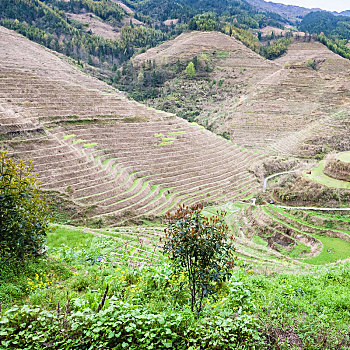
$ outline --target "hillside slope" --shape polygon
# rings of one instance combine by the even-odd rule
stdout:
[[[294,141],[298,141],[294,134],[296,132],[301,132],[314,123],[318,124],[324,119],[340,111],[349,104],[349,77],[346,73],[350,67],[350,61],[332,53],[324,45],[314,42],[296,42],[290,46],[286,55],[275,61],[282,66],[277,72],[267,77],[251,90],[243,104],[237,108],[225,126],[232,130],[234,140],[249,147],[265,147],[274,142],[279,141],[286,146],[282,153],[293,154],[297,151],[298,143],[290,144],[286,142],[287,136]],[[314,60],[316,65],[314,70],[310,65]],[[275,148],[276,152],[282,152],[281,148]]]
[[[188,204],[202,201],[209,202],[244,197],[255,189],[257,184],[254,176],[247,171],[250,164],[259,158],[254,154],[244,151],[210,132],[175,116],[160,112],[129,100],[107,85],[84,74],[47,50],[4,28],[0,28],[0,93],[1,109],[0,114],[1,148],[6,148],[12,156],[33,160],[44,189],[55,191],[75,202],[89,216],[97,218],[101,216],[112,216],[116,218],[157,215],[175,207],[180,201]]]
[[[331,119],[346,110],[350,100],[350,77],[348,73],[350,69],[350,61],[335,54],[322,44],[305,38],[294,39],[286,54],[274,61],[267,61],[233,38],[216,32],[207,33],[194,32],[181,35],[174,40],[161,45],[135,57],[134,65],[138,66],[150,60],[162,65],[174,66],[177,60],[187,63],[196,55],[203,67],[203,54],[210,58],[211,71],[207,73],[198,70],[198,74],[192,79],[188,79],[183,72],[173,76],[172,80],[164,85],[161,96],[150,99],[147,103],[162,109],[183,115],[183,106],[194,113],[189,117],[219,134],[230,135],[232,141],[251,149],[260,150],[266,153],[292,155],[313,155],[319,151],[319,147],[314,147],[307,144],[315,137],[323,137],[338,134],[339,128],[346,124],[346,118],[339,119],[335,122]],[[333,142],[335,149],[342,150],[337,145]]]
[[[217,32],[191,32],[183,34],[172,40],[135,57],[133,61],[134,66],[142,68],[149,61],[155,61],[160,71],[164,71],[170,75],[163,87],[159,96],[149,99],[148,103],[158,108],[175,113],[187,119],[196,121],[212,130],[228,131],[221,128],[230,117],[237,107],[244,99],[250,89],[267,76],[271,75],[280,69],[279,65],[265,59],[248,48],[233,37]],[[187,63],[192,60],[197,60],[196,75],[191,79],[186,75],[185,70]]]

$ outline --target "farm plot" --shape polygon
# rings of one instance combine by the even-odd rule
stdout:
[[[173,115],[153,109],[127,99],[118,91],[87,76],[52,54],[15,34],[0,30],[0,36],[4,37],[4,49],[0,54],[7,58],[0,63],[0,103],[17,112],[14,120],[6,120],[9,125],[16,128],[16,133],[7,131],[2,146],[6,148],[11,156],[33,160],[43,188],[66,196],[89,216],[97,219],[107,216],[110,220],[121,221],[144,216],[158,216],[176,207],[179,203],[192,204],[200,202],[219,202],[248,196],[257,189],[257,180],[247,169],[262,156],[245,150],[195,124],[191,124]],[[21,121],[40,128],[40,136],[28,127],[25,131],[21,125]],[[7,44],[9,35],[17,42],[18,46]],[[53,68],[54,74],[47,74],[48,67]],[[21,49],[27,50],[27,56],[23,57]],[[55,71],[55,66],[60,67],[59,72]],[[37,58],[37,63],[30,63]]]
[[[346,212],[337,214],[314,211],[283,209],[273,205],[253,206],[245,204],[234,217],[233,229],[241,254],[253,257],[257,260],[271,263],[275,261],[286,262],[295,266],[321,265],[341,262],[350,258],[350,235],[349,216]]]
[[[95,264],[109,264],[116,266],[126,264],[135,267],[139,267],[156,264],[163,259],[162,250],[163,244],[161,241],[164,236],[163,228],[159,227],[136,226],[112,228],[108,229],[89,229],[85,227],[75,227],[67,225],[54,225],[54,230],[48,234],[48,244],[56,248],[55,253],[67,257],[68,252],[64,252],[64,247],[68,247],[74,245],[76,248],[75,255],[80,256],[82,260]],[[87,251],[87,247],[95,247],[95,250]]]

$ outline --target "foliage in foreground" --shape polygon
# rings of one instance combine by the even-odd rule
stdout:
[[[35,255],[39,253],[43,246],[48,228],[50,215],[47,205],[43,198],[36,178],[33,174],[33,164],[22,161],[16,161],[8,157],[6,152],[0,152],[0,249],[1,259],[18,258],[23,259],[30,255]]]
[[[184,288],[188,288],[191,295],[191,312],[201,313],[203,306],[203,300],[212,295],[217,295],[221,283],[225,281],[230,277],[234,263],[234,248],[228,241],[228,227],[223,219],[215,216],[208,219],[200,214],[204,206],[198,205],[191,208],[183,206],[178,207],[176,212],[172,215],[168,213],[167,218],[169,225],[165,231],[166,235],[166,242],[164,246],[164,252],[168,254],[172,262],[173,274],[178,281],[176,293],[181,293]],[[180,278],[181,275],[185,276],[184,282]]]
[[[141,306],[128,304],[111,296],[108,307],[97,314],[87,307],[81,308],[78,300],[72,300],[72,312],[63,312],[43,310],[37,307],[23,306],[22,308],[14,307],[7,311],[2,320],[0,339],[7,339],[2,341],[2,345],[6,348],[42,349],[46,348],[57,349],[69,348],[74,349],[164,349],[168,348],[177,349],[236,349],[245,344],[258,344],[259,336],[252,317],[244,314],[236,317],[228,317],[216,316],[198,321],[194,320],[189,310],[175,311],[167,311],[159,313],[153,313]]]
[[[3,307],[0,324],[0,349],[126,349],[166,349],[169,345],[173,349],[276,349],[345,350],[350,348],[350,265],[320,267],[299,273],[272,273],[269,266],[267,276],[261,272],[261,267],[238,260],[229,281],[222,283],[217,300],[209,297],[199,318],[195,318],[190,309],[191,294],[185,291],[179,299],[172,298],[171,291],[176,281],[172,277],[172,267],[163,262],[155,266],[135,268],[125,265],[114,266],[108,262],[92,264],[88,257],[99,256],[113,247],[113,240],[94,236],[78,229],[65,226],[48,233],[49,259],[29,260],[24,267],[8,262],[0,269],[0,301]],[[23,291],[19,299],[15,293],[8,295],[13,299],[4,299],[9,288]],[[98,312],[107,284],[109,289],[102,311]]]

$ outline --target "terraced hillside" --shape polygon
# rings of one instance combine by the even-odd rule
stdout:
[[[320,151],[318,139],[332,137],[346,139],[339,131],[347,126],[346,118],[338,118],[347,111],[350,101],[350,61],[335,54],[320,42],[308,41],[304,38],[295,39],[285,55],[272,62],[262,58],[233,38],[220,33],[202,33],[194,32],[184,34],[172,41],[158,46],[135,58],[134,63],[137,65],[148,60],[154,60],[159,64],[166,62],[174,63],[179,59],[187,62],[196,55],[199,59],[203,53],[212,58],[213,70],[209,75],[207,85],[198,78],[188,81],[175,78],[170,85],[165,85],[164,90],[168,97],[149,100],[149,104],[169,110],[169,106],[174,106],[173,111],[180,110],[185,101],[181,101],[181,94],[189,92],[186,100],[190,100],[193,106],[199,106],[194,114],[196,121],[211,128],[220,134],[231,134],[231,139],[247,148],[263,150],[267,154],[310,156]],[[341,150],[338,142],[333,142],[332,149]],[[220,86],[211,83],[221,81]]]
[[[224,209],[228,214],[226,219],[234,235],[233,243],[236,249],[237,256],[248,262],[271,271],[291,270],[296,271],[308,268],[312,265],[320,265],[341,263],[350,259],[350,241],[349,210],[323,210],[287,207],[282,205],[259,204],[255,205],[251,203],[238,202],[225,204],[219,207],[205,207],[205,215],[213,215],[218,209]]]
[[[280,65],[280,69],[275,73],[261,80],[257,86],[252,89],[245,100],[245,103],[238,107],[226,124],[226,128],[231,128],[234,139],[238,142],[249,147],[269,148],[273,153],[289,155],[300,155],[304,153],[303,147],[305,142],[312,137],[332,134],[337,126],[332,123],[332,116],[346,108],[350,101],[349,84],[350,80],[347,73],[350,67],[350,62],[333,53],[320,43],[314,42],[295,42],[289,48],[287,54],[274,62]],[[307,64],[314,61],[317,63],[316,70]]]
[[[217,32],[190,32],[182,34],[176,38],[135,57],[133,61],[134,66],[140,67],[149,61],[153,61],[159,66],[166,70],[170,71],[180,62],[186,67],[187,63],[195,57],[197,58],[197,65],[195,78],[189,79],[178,70],[170,80],[166,82],[160,96],[147,101],[151,106],[174,112],[185,117],[189,116],[202,125],[213,130],[218,130],[228,120],[240,105],[244,103],[248,93],[253,87],[266,77],[278,71],[280,67],[274,63],[263,58],[245,46],[233,37]]]
[[[349,215],[340,212],[336,215],[332,212],[301,210],[284,209],[277,206],[268,205],[256,207],[246,207],[241,213],[240,230],[241,234],[238,240],[242,246],[242,253],[246,253],[245,247],[250,245],[252,250],[251,255],[259,257],[284,259],[293,263],[320,264],[327,264],[349,259],[350,255],[350,244]]]
[[[195,124],[191,124],[175,116],[158,111],[128,100],[119,92],[112,89],[107,85],[86,75],[49,51],[4,28],[0,28],[0,94],[1,148],[5,148],[13,156],[33,160],[44,189],[58,192],[71,200],[89,215],[97,218],[101,216],[128,217],[158,215],[174,208],[180,201],[186,203],[221,201],[245,197],[257,188],[255,177],[247,170],[250,165],[259,159],[258,155],[242,149],[204,129]]]

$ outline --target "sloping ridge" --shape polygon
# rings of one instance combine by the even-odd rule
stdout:
[[[252,60],[255,67],[257,61],[263,66],[276,66],[275,64],[267,60],[248,48],[235,38],[219,32],[204,32],[194,31],[183,33],[174,39],[159,45],[146,51],[147,52],[137,55],[133,60],[133,65],[139,65],[148,60],[155,61],[159,64],[170,63],[174,63],[179,59],[183,60],[188,59],[193,59],[193,57],[206,51],[212,53],[215,51],[219,52],[222,51],[233,53],[236,60],[245,60],[239,64],[248,66]]]
[[[303,141],[311,137],[321,130],[316,126],[326,119],[347,107],[350,102],[350,80],[347,73],[350,67],[349,61],[333,53],[320,43],[316,42],[294,42],[284,56],[276,60],[276,64],[280,64],[280,69],[267,76],[249,90],[243,104],[239,105],[226,122],[222,129],[231,130],[234,141],[249,148],[267,150],[280,154],[282,149],[284,154],[295,154],[300,151]],[[307,66],[307,61],[312,62],[314,59],[317,63],[317,70]],[[328,128],[325,132],[329,132]]]
[[[1,147],[8,149],[11,156],[33,160],[44,189],[58,191],[85,207],[90,216],[134,217],[144,215],[159,215],[174,208],[179,202],[190,204],[202,201],[208,202],[242,198],[257,188],[255,177],[246,170],[258,158],[255,154],[241,149],[208,131],[174,116],[128,100],[123,95],[106,84],[86,75],[51,52],[0,26],[0,117]]]
[[[172,64],[178,60],[185,62],[197,55],[200,59],[204,52],[215,61],[215,69],[209,75],[210,81],[221,81],[224,85],[213,99],[204,94],[200,86],[206,83],[195,80],[183,80],[181,87],[186,94],[196,102],[194,109],[200,111],[195,120],[204,125],[208,125],[219,134],[229,133],[233,141],[249,149],[260,150],[266,153],[292,155],[308,155],[318,147],[310,147],[306,144],[317,135],[337,132],[332,121],[332,117],[348,107],[350,100],[350,78],[347,73],[350,69],[350,61],[335,54],[322,44],[305,38],[296,38],[289,48],[286,54],[272,62],[265,59],[246,47],[234,38],[224,34],[215,32],[190,32],[182,34],[173,40],[163,44],[135,57],[133,61],[136,66],[152,59],[161,65]],[[154,105],[166,105],[160,98],[148,102]],[[175,81],[170,88],[176,90]],[[314,60],[317,68],[312,69]]]

